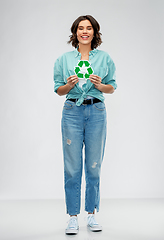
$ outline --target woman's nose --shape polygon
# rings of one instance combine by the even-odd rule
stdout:
[[[83,33],[86,33],[87,31],[87,29],[85,27],[83,30]]]

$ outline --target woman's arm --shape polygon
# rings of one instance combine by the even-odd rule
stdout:
[[[105,85],[107,84],[103,84],[101,83],[96,87],[95,85],[96,88],[102,92],[107,93],[108,93],[112,94],[114,91],[115,90],[113,86],[109,84]]]
[[[77,75],[73,75],[67,78],[67,84],[64,85],[59,87],[57,90],[57,94],[61,96],[67,94],[75,85],[78,81],[78,79]]]
[[[60,86],[57,90],[57,94],[61,96],[66,94],[72,89],[68,84],[68,82],[66,85]]]

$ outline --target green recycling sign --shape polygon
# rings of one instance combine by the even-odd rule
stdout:
[[[93,72],[93,70],[89,61],[80,60],[77,66],[76,65],[74,72],[75,70],[75,74],[79,77],[78,78],[86,79],[90,78],[89,77]]]

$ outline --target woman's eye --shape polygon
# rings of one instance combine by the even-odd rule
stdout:
[[[88,27],[87,30],[92,30],[92,27]],[[80,27],[77,29],[82,30],[83,30],[83,27]]]

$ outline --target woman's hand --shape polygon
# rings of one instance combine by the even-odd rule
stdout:
[[[100,87],[101,83],[101,77],[97,76],[98,75],[91,74],[89,78],[89,80],[96,86],[94,87],[98,89]]]
[[[67,84],[64,85],[59,87],[57,91],[57,93],[61,96],[67,94],[75,85],[78,81],[78,79],[77,75],[73,75],[67,78]]]
[[[67,78],[67,83],[71,88],[72,89],[78,81],[78,79],[77,75],[73,75]]]
[[[100,91],[106,93],[113,93],[114,91],[114,87],[112,85],[108,84],[102,84],[101,81],[101,77],[97,76],[98,75],[91,74],[89,78],[90,81],[94,84],[95,88],[96,88]]]

